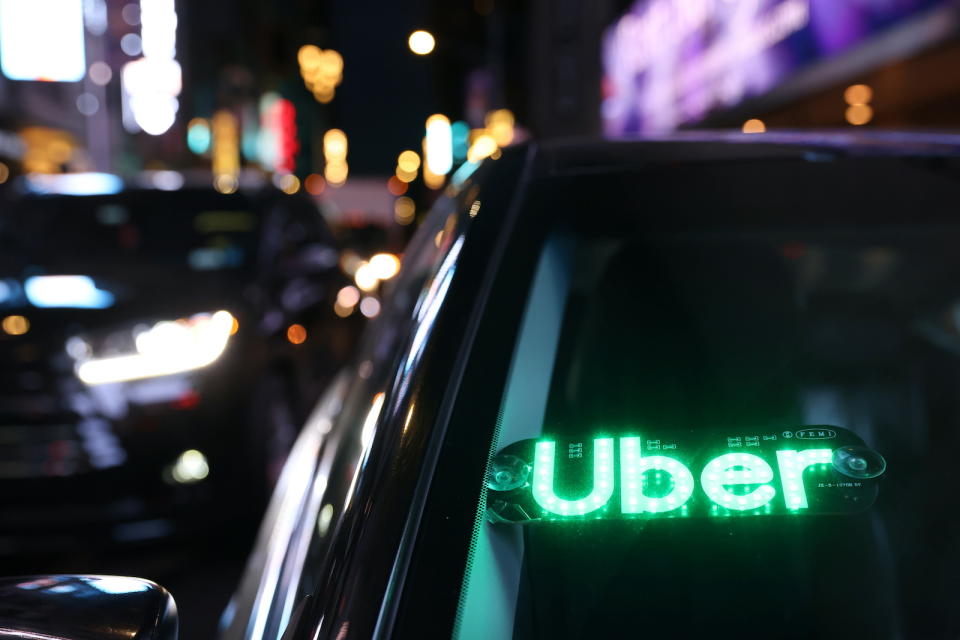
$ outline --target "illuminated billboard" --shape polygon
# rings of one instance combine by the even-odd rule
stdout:
[[[958,4],[952,0],[637,0],[627,14],[610,27],[604,39],[604,87],[603,120],[606,134],[616,136],[665,132],[701,120],[711,112],[730,108],[752,97],[760,96],[816,65],[830,65],[838,58],[903,23],[939,17],[932,12],[952,11]],[[890,44],[891,56],[904,54],[906,36]],[[925,29],[946,28],[955,23],[946,20],[925,20]]]
[[[83,0],[0,0],[0,68],[5,76],[13,80],[73,82],[82,80],[86,71],[84,40]]]

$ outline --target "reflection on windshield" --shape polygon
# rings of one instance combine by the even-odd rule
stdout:
[[[617,238],[555,233],[547,243],[535,276],[502,405],[499,437],[484,488],[484,517],[473,544],[456,634],[462,639],[490,635],[523,638],[611,637],[642,624],[649,634],[700,637],[749,617],[751,628],[736,633],[748,637],[866,635],[886,638],[925,635],[924,630],[951,628],[949,576],[958,570],[955,539],[935,532],[953,526],[958,505],[949,458],[960,444],[956,382],[960,377],[960,324],[957,319],[960,230],[940,228],[903,234],[864,230],[856,234],[817,232],[658,234],[648,232]]]

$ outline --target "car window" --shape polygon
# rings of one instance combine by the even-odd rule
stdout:
[[[937,204],[906,217],[887,207],[851,221],[854,192],[836,192],[818,209],[783,204],[762,218],[752,197],[721,201],[710,211],[689,206],[739,179],[731,172],[707,170],[688,183],[689,195],[659,191],[660,176],[573,181],[539,202],[528,202],[520,237],[529,255],[504,264],[510,280],[522,282],[522,314],[511,309],[518,299],[502,289],[486,322],[495,326],[471,357],[480,363],[494,350],[508,350],[507,367],[484,377],[503,392],[491,408],[476,404],[478,390],[465,384],[463,400],[486,424],[455,411],[448,468],[438,472],[432,512],[423,529],[422,580],[411,579],[410,605],[429,581],[460,580],[453,631],[456,638],[552,638],[731,635],[750,637],[906,637],[950,635],[960,622],[952,603],[958,593],[957,504],[951,457],[959,444],[957,387],[960,376],[960,253],[960,226]],[[471,484],[477,510],[464,547],[433,534],[465,514],[454,506]],[[922,185],[909,178],[883,186],[890,198]],[[489,445],[466,454],[464,441],[483,428]],[[459,547],[466,553],[448,575],[442,567]],[[606,213],[601,220],[576,206],[591,201]],[[841,181],[847,168],[831,168]],[[594,189],[619,184],[614,193]],[[472,480],[457,470],[473,468]]]
[[[338,417],[342,432],[328,448],[332,468],[325,473],[345,481],[324,491],[323,504],[316,513],[316,523],[304,529],[311,532],[311,541],[297,591],[300,596],[314,593],[323,576],[325,556],[332,538],[337,520],[349,506],[354,488],[376,433],[377,423],[384,406],[385,396],[400,358],[399,367],[408,370],[416,364],[422,345],[408,343],[411,333],[430,332],[433,318],[428,317],[431,305],[440,303],[442,282],[457,259],[458,243],[463,231],[458,228],[454,205],[449,199],[442,199],[435,207],[405,254],[402,270],[394,289],[385,297],[385,309],[372,324],[359,351],[360,355],[352,369],[355,376]]]
[[[0,243],[4,257],[2,268],[21,269],[28,265],[34,269],[112,271],[117,263],[136,270],[160,268],[204,272],[249,269],[256,263],[261,221],[251,202],[239,194],[225,196],[220,194],[165,192],[158,194],[133,193],[107,197],[60,197],[26,198],[11,209],[0,223]]]
[[[265,559],[256,555],[259,565],[248,567],[247,582],[258,581],[260,590],[249,620],[232,619],[228,637],[241,637],[242,628],[252,637],[280,637],[297,608],[308,597],[323,598],[322,590],[331,573],[331,554],[342,553],[363,514],[356,513],[354,497],[376,436],[391,386],[407,384],[416,371],[457,262],[470,217],[464,201],[478,192],[467,184],[464,189],[440,197],[423,222],[404,253],[401,271],[385,294],[382,312],[370,323],[353,362],[340,376],[305,426],[285,468],[261,537],[266,541],[272,536]],[[271,566],[270,554],[285,556]],[[278,536],[274,524],[283,525],[286,533]]]

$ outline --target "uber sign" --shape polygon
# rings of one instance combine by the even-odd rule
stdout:
[[[837,427],[806,427],[777,433],[738,434],[690,431],[644,435],[599,435],[589,438],[547,438],[521,441],[505,448],[493,459],[487,478],[489,519],[495,522],[518,522],[596,518],[638,518],[858,512],[870,506],[877,495],[877,483],[886,466],[881,455],[867,448],[855,434]]]

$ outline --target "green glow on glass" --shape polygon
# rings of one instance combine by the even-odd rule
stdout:
[[[594,445],[593,485],[590,495],[574,500],[563,499],[556,495],[554,483],[555,475],[555,442],[537,442],[533,467],[532,493],[535,500],[545,511],[562,516],[574,516],[587,514],[603,507],[609,502],[614,490],[613,451],[614,447],[612,438],[595,438]]]
[[[712,501],[728,509],[739,511],[751,510],[769,504],[777,492],[769,483],[773,478],[773,470],[767,462],[758,456],[752,454],[736,453],[728,453],[711,460],[704,468],[701,474],[701,482],[703,490]],[[725,486],[761,485],[746,494],[734,493]]]
[[[621,437],[620,443],[621,485],[621,509],[624,514],[668,512],[681,507],[689,500],[694,490],[694,479],[689,469],[677,460],[667,456],[655,456],[641,457],[641,437]],[[643,474],[651,470],[668,473],[672,478],[674,484],[668,493],[659,497],[651,497],[644,494],[643,485]]]
[[[832,462],[832,449],[810,449],[799,452],[795,450],[781,450],[776,452],[786,507],[791,510],[809,508],[805,488],[803,482],[803,473],[808,467],[818,464],[828,464]]]

